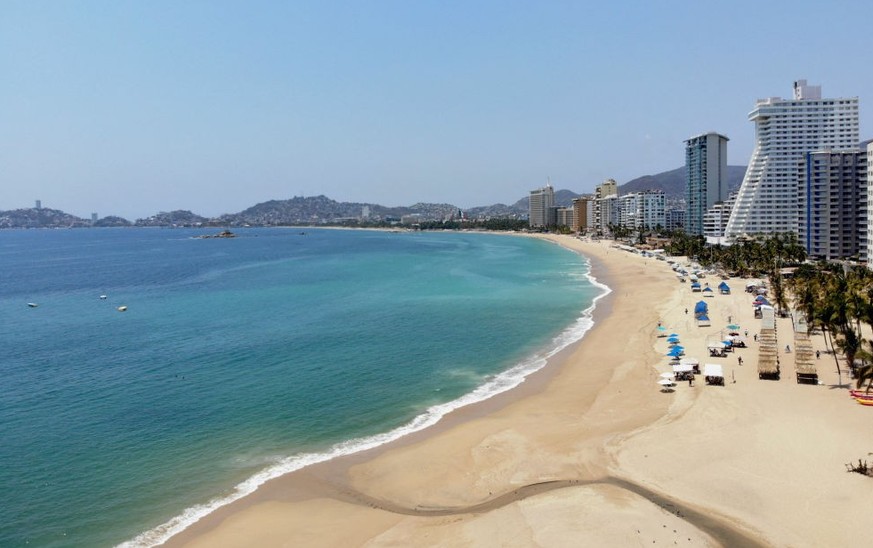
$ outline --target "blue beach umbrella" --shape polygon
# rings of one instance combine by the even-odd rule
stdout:
[[[676,333],[672,333],[668,336],[671,337],[678,337],[680,336]]]
[[[672,343],[673,342],[679,342],[679,338],[677,337],[669,337],[667,340],[667,341]]]
[[[657,328],[657,331],[662,332],[666,331],[666,328],[663,326],[659,325]]]
[[[729,325],[725,327],[730,330],[735,331],[740,329],[740,326],[735,324],[729,324]]]

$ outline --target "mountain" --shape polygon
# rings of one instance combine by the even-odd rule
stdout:
[[[212,223],[230,226],[270,226],[294,224],[321,224],[361,219],[364,208],[369,208],[369,218],[375,220],[396,219],[406,215],[418,215],[423,220],[440,220],[459,216],[460,208],[451,204],[418,203],[407,207],[386,207],[381,205],[349,202],[339,202],[322,195],[311,197],[296,197],[285,200],[272,200],[254,205],[236,214],[224,214]]]
[[[0,228],[40,228],[44,227],[55,228],[69,228],[86,227],[91,226],[91,222],[59,210],[44,208],[29,208],[6,211],[0,211]]]
[[[162,212],[144,219],[137,219],[133,226],[142,227],[159,227],[163,226],[178,227],[196,227],[208,224],[209,219],[200,216],[186,210],[177,210],[170,212]]]
[[[653,175],[647,175],[632,180],[619,186],[619,194],[621,195],[633,192],[640,192],[646,190],[664,190],[667,200],[684,199],[685,185],[685,166],[673,170]],[[738,189],[741,184],[746,170],[746,166],[727,166],[728,193],[732,192]]]

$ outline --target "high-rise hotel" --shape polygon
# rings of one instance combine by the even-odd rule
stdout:
[[[844,150],[856,148],[859,144],[858,98],[821,99],[821,86],[809,86],[804,79],[794,82],[794,96],[789,101],[776,97],[758,100],[748,118],[755,123],[756,144],[726,228],[726,237],[731,238],[746,235],[798,232],[798,166],[807,152],[823,150]]]
[[[685,232],[692,235],[704,235],[704,218],[708,210],[717,203],[724,202],[728,197],[727,152],[728,137],[713,132],[691,137],[686,142],[686,176],[685,197],[686,201]]]
[[[530,191],[529,202],[529,224],[531,228],[541,228],[556,225],[555,199],[553,187],[550,184],[544,187]]]

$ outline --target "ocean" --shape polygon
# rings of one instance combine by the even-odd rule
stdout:
[[[449,411],[509,389],[590,328],[593,303],[605,290],[589,278],[586,258],[539,239],[490,234],[252,228],[236,230],[236,239],[197,238],[216,229],[105,229],[0,231],[0,524],[0,545],[75,546],[154,545],[217,507],[245,495],[269,478],[330,458],[382,444],[432,424]]]

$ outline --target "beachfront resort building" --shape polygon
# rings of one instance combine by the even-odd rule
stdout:
[[[575,210],[571,207],[555,207],[556,225],[560,227],[574,228],[576,224],[575,217]]]
[[[704,235],[704,215],[716,202],[724,202],[728,195],[727,148],[728,137],[714,132],[710,132],[690,138],[685,143],[686,160],[685,167],[685,198],[686,202],[685,233],[692,235]]]
[[[666,226],[666,212],[664,192],[659,190],[652,190],[643,192],[628,194],[618,197],[618,218],[616,224],[626,228],[639,229],[653,229]]]
[[[594,199],[590,196],[582,196],[573,199],[572,206],[574,210],[574,221],[573,230],[582,233],[587,233],[593,228],[594,214]]]
[[[794,97],[788,100],[777,97],[758,100],[748,118],[755,123],[756,144],[726,228],[726,236],[730,239],[745,235],[763,235],[788,232],[798,234],[798,188],[797,165],[805,153],[821,150],[848,150],[858,147],[859,140],[858,98],[821,99],[821,86],[808,86],[806,80],[799,80],[794,83]]]
[[[608,179],[595,188],[594,225],[596,230],[604,234],[608,232],[608,226],[617,222],[616,201],[618,195],[618,185],[616,181],[612,179]]]
[[[555,210],[555,197],[553,187],[549,184],[544,187],[530,191],[529,204],[529,224],[531,228],[543,228],[556,225]]]
[[[873,141],[868,141],[866,148],[867,156],[868,160],[867,165],[867,212],[866,231],[867,267],[873,269]]]
[[[805,153],[799,163],[798,219],[798,241],[806,250],[808,257],[829,260],[856,258],[867,259],[867,152],[866,148],[843,151],[818,151]]]
[[[665,213],[665,226],[666,230],[671,231],[683,229],[684,231],[686,210],[675,207],[670,207]]]
[[[724,236],[728,220],[737,196],[737,192],[733,192],[727,200],[718,202],[709,208],[705,214],[703,220],[703,234],[706,238],[707,243],[714,244],[725,244]]]

